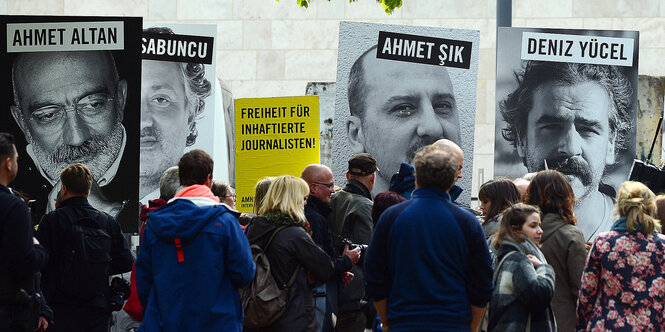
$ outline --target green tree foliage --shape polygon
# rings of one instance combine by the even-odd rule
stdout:
[[[402,4],[402,0],[375,0],[378,1],[376,2],[381,4],[387,15],[389,15],[393,13],[396,8],[400,8]],[[311,0],[296,0],[299,6],[307,8]],[[349,0],[350,3],[354,2],[359,0]],[[343,0],[339,0],[337,1],[341,1]],[[278,1],[280,0],[275,0]],[[332,0],[327,0],[330,1]]]

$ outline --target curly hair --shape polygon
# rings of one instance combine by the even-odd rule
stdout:
[[[416,154],[413,161],[415,170],[416,183],[419,187],[428,188],[432,188],[444,191],[448,191],[455,183],[457,172],[459,168],[459,160],[450,149],[443,149],[434,144],[425,147]]]
[[[575,225],[577,220],[574,214],[575,196],[573,189],[564,175],[558,171],[554,170],[544,170],[537,173],[530,183],[524,197],[524,203],[538,206],[544,214],[551,213],[557,214],[565,223]]]
[[[524,140],[526,132],[527,120],[527,114],[532,110],[534,94],[547,82],[570,85],[587,82],[594,82],[598,84],[606,91],[612,102],[612,106],[609,112],[609,125],[611,133],[615,138],[615,156],[627,147],[628,139],[627,132],[630,128],[633,89],[630,82],[624,74],[614,66],[606,65],[533,61],[525,61],[522,70],[514,72],[518,85],[517,89],[508,95],[499,105],[502,117],[508,126],[502,129],[502,137],[510,142],[513,146],[517,148],[519,140]]]
[[[212,85],[210,81],[205,78],[205,66],[201,63],[178,63],[184,79],[186,95],[186,102],[188,109],[194,109],[188,116],[189,129],[189,133],[186,139],[186,146],[190,146],[194,144],[198,135],[198,131],[196,128],[196,120],[200,119],[205,107],[205,98],[211,95]],[[175,34],[170,28],[164,27],[151,27],[142,31],[145,33],[168,34]]]

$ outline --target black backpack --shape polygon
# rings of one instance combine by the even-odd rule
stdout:
[[[105,296],[109,288],[109,276],[111,268],[111,260],[112,238],[100,224],[99,219],[104,217],[108,218],[107,214],[97,211],[96,217],[77,217],[65,207],[64,212],[71,223],[70,235],[68,240],[60,277],[60,291],[69,296],[81,299],[91,299],[101,296]]]
[[[242,305],[244,312],[244,326],[253,329],[259,329],[269,326],[282,316],[285,309],[289,290],[293,284],[300,269],[300,265],[297,267],[284,289],[278,287],[271,270],[270,263],[266,254],[267,250],[276,234],[280,231],[289,226],[281,226],[272,233],[264,248],[252,243],[251,247],[253,260],[256,265],[256,270],[255,275],[251,283],[247,287],[240,289],[240,296]]]

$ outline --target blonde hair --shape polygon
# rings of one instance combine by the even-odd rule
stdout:
[[[640,231],[646,235],[653,233],[655,230],[660,231],[661,227],[659,220],[654,217],[656,211],[655,196],[652,191],[640,182],[628,181],[622,184],[617,193],[616,200],[616,209],[619,215],[626,218],[626,227],[629,232],[635,232],[640,224],[644,228]]]
[[[268,212],[273,211],[279,211],[288,215],[298,221],[305,222],[306,220],[304,212],[304,200],[309,194],[309,186],[303,179],[289,175],[284,175],[275,178],[273,182],[271,183],[259,209],[259,215],[263,215]]]
[[[255,215],[259,215],[259,210],[262,204],[263,199],[265,196],[270,185],[275,178],[276,177],[264,177],[256,183],[255,188],[255,193],[253,201],[253,211]]]

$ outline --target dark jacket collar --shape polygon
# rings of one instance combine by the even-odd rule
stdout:
[[[447,192],[440,190],[432,188],[418,188],[413,192],[412,197],[413,199],[420,198],[429,198],[445,200],[450,201],[450,198]]]
[[[86,197],[81,197],[77,196],[75,197],[71,197],[61,202],[58,206],[58,208],[69,206],[73,207],[76,206],[87,206],[92,207],[89,203]]]
[[[452,185],[454,186],[450,189],[449,189],[448,193],[450,197],[450,200],[454,202],[461,194],[463,191],[464,190],[460,187],[456,185]]]
[[[365,185],[358,181],[353,179],[348,179],[347,184],[343,189],[344,191],[355,194],[364,196],[365,197],[371,200],[372,198],[371,194],[369,190]]]
[[[13,192],[7,187],[3,185],[0,185],[0,191],[1,191],[5,192],[9,194],[13,194]]]
[[[305,207],[310,207],[318,213],[325,218],[327,218],[331,212],[332,210],[329,204],[327,204],[322,201],[316,197],[309,195],[307,202],[307,206]]]

